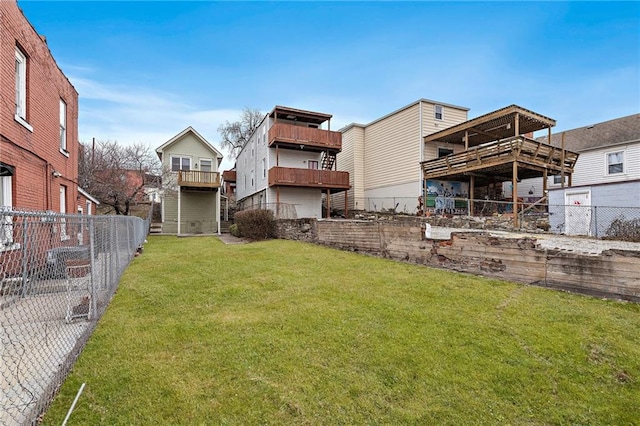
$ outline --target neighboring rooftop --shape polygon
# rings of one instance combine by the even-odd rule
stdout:
[[[551,136],[551,145],[561,147],[562,141],[562,134],[564,133],[565,145],[565,149],[579,152],[604,147],[640,141],[640,114],[635,114],[615,119],[557,133]],[[537,138],[538,141],[547,143],[547,136]]]

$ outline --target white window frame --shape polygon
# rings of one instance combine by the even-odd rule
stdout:
[[[562,184],[562,180],[561,175],[554,175],[553,178],[553,184],[556,185],[560,185]],[[565,174],[564,177],[564,184],[567,185],[568,185],[568,175]]]
[[[60,185],[60,215],[66,215],[67,190],[67,187],[64,185]],[[70,236],[67,234],[66,219],[65,217],[60,217],[60,236],[62,241],[70,239]]]
[[[16,45],[15,52],[15,104],[14,119],[30,131],[33,132],[33,128],[27,121],[27,57]]]
[[[171,155],[170,158],[170,168],[172,172],[193,170],[192,169],[192,158],[189,156]],[[180,159],[179,164],[179,169],[175,170],[173,168],[173,160],[176,159]],[[189,164],[188,169],[183,169],[183,160],[188,160]]]
[[[434,117],[435,119],[440,121],[444,120],[444,107],[441,105],[434,105]]]
[[[64,155],[68,156],[69,153],[67,149],[67,106],[64,100],[60,99],[59,107],[60,111],[59,110],[60,115],[59,119],[60,123],[59,122],[60,128],[60,150]]]
[[[605,174],[608,176],[622,175],[625,174],[625,150],[620,150],[616,151],[605,152]],[[610,155],[616,155],[621,154],[621,161],[616,163],[610,163]],[[622,165],[622,170],[618,172],[611,172],[611,166],[615,166],[618,165]]]
[[[199,158],[199,164],[200,162],[199,170],[202,171],[203,171],[203,162],[209,162],[210,164],[210,168],[209,172],[214,172],[214,168],[213,166],[214,164],[213,159],[209,158]]]
[[[255,181],[255,177],[254,179],[255,174],[253,168],[250,173],[251,179],[251,188],[254,188],[255,183],[254,183]]]
[[[13,237],[13,216],[8,214],[1,217],[0,222],[0,251],[13,250],[20,248],[19,244],[15,243]],[[3,194],[2,201],[2,205],[0,205],[0,212],[6,213],[13,211],[12,200],[13,195],[12,176],[0,176],[0,188]]]
[[[261,161],[262,173],[262,180],[266,179],[266,160],[264,157]]]

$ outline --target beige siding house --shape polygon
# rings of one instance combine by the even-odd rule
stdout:
[[[163,182],[164,191],[162,198],[162,232],[172,234],[211,234],[220,232],[220,176],[218,168],[223,156],[210,143],[190,126],[156,149],[165,171]]]
[[[422,192],[422,174],[419,162],[449,153],[455,149],[447,144],[424,143],[423,136],[444,129],[467,120],[468,108],[443,103],[426,99],[420,99],[368,124],[353,123],[341,129],[343,136],[343,149],[337,156],[338,168],[349,172],[351,188],[347,197],[349,210],[380,210],[392,208],[414,214],[418,204],[417,198]],[[336,209],[344,209],[344,197],[334,196],[331,205]]]

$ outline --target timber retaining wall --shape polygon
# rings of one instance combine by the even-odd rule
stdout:
[[[485,232],[454,232],[448,240],[426,239],[422,222],[416,221],[409,222],[305,219],[299,220],[278,221],[279,238],[308,241],[341,249],[365,253],[392,259],[468,273],[603,297],[640,301],[640,251],[607,250],[595,255],[556,249],[546,249],[539,246],[535,237],[506,238],[493,236]]]

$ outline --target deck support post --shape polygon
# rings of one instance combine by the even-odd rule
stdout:
[[[178,219],[177,228],[177,235],[180,235],[181,231],[181,189],[182,188],[178,187],[178,208],[177,221]]]
[[[326,219],[330,218],[330,191],[331,190],[327,189],[326,193],[327,205]]]
[[[514,161],[513,164],[512,190],[512,202],[513,222],[514,228],[518,228],[518,193],[517,191],[518,165],[517,161]]]
[[[470,179],[469,197],[468,210],[468,216],[474,216],[474,210],[475,188],[475,176],[471,174]]]

